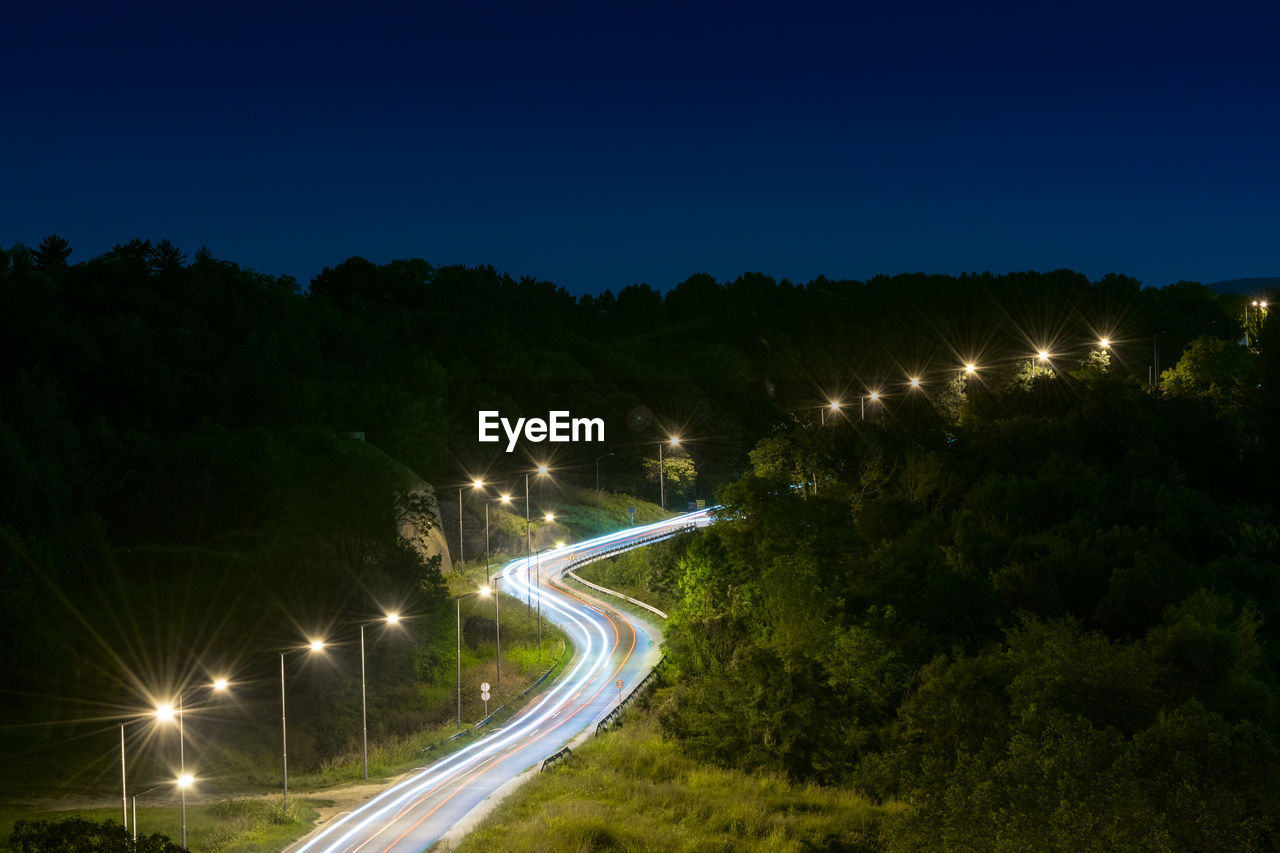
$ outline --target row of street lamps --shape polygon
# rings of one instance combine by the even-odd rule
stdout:
[[[881,401],[884,395],[880,390],[868,390],[866,394],[858,395],[861,420],[865,420],[867,402],[874,404]],[[820,423],[825,426],[827,412],[837,413],[844,407],[844,401],[832,398],[820,411]],[[965,362],[956,369],[967,379],[977,375],[982,368],[976,362]],[[1029,357],[1043,365],[1049,364],[1055,356],[1047,349],[1041,348]],[[907,376],[907,387],[912,390],[920,390],[925,386],[922,376]],[[1096,341],[1096,346],[1102,350],[1110,350],[1112,341],[1103,336]]]
[[[127,726],[150,719],[163,723],[177,722],[179,729],[180,751],[180,770],[173,783],[181,791],[182,829],[182,845],[187,846],[186,792],[195,782],[194,776],[185,770],[185,736],[184,715],[186,690],[178,692],[175,703],[161,703],[147,716],[120,723],[120,747],[123,825],[128,830],[130,805],[127,786],[125,730]],[[316,652],[327,648],[323,639],[312,639],[308,644],[280,652],[280,674],[283,805],[288,808],[287,712],[285,658],[296,652]],[[501,684],[500,658],[501,652],[499,598],[489,585],[474,591],[453,596],[457,609],[457,726],[461,729],[461,600],[474,595],[485,597],[494,594],[497,655],[495,684]],[[376,624],[397,625],[403,620],[399,613],[389,612],[384,617],[360,624],[362,736],[363,777],[368,780],[368,745],[365,628]],[[137,838],[136,798],[165,786],[159,785],[133,795],[133,837]],[[218,693],[229,689],[229,679],[221,677],[210,683],[209,688]]]
[[[530,506],[530,473],[543,477],[549,476],[551,470],[547,464],[539,464],[536,472],[524,472],[526,531],[526,558],[532,561]],[[663,456],[665,447],[680,448],[681,436],[671,434],[665,441],[657,443],[659,463],[660,506],[665,510],[665,468]],[[488,510],[492,503],[510,504],[514,499],[510,493],[500,493],[497,499],[489,499],[485,503],[486,581],[490,575],[490,540]],[[463,497],[466,485],[458,488],[459,524],[459,572],[465,563],[463,520]],[[597,534],[601,533],[601,491],[599,466],[601,460],[616,455],[612,451],[594,458],[596,478],[597,506]],[[470,485],[473,491],[481,491],[489,484],[480,478],[474,478]],[[554,521],[554,513],[545,513],[544,520],[548,522]]]

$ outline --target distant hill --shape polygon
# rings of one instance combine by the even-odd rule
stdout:
[[[1229,294],[1243,294],[1247,295],[1263,293],[1269,289],[1280,289],[1280,277],[1259,277],[1255,278],[1242,278],[1209,283],[1205,285],[1220,293]]]

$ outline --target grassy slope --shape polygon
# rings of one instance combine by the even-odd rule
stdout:
[[[457,849],[462,853],[498,850],[521,851],[654,850],[691,851],[758,849],[782,851],[824,849],[875,851],[881,817],[895,807],[878,806],[851,790],[793,784],[780,777],[708,767],[689,757],[676,742],[664,741],[650,712],[635,711],[624,726],[586,743],[573,757],[551,771],[539,775],[495,810]]]
[[[755,849],[785,851],[815,850],[878,851],[881,819],[901,809],[896,804],[878,805],[853,790],[792,783],[782,777],[710,767],[688,756],[677,742],[663,740],[652,712],[642,707],[628,714],[625,725],[588,742],[570,759],[548,773],[538,775],[495,810],[458,848],[459,853],[474,853],[497,849],[508,851],[680,850],[699,851]],[[641,600],[656,600],[652,592],[632,583],[626,592]]]

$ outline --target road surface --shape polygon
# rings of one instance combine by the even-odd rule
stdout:
[[[502,568],[498,587],[513,597],[541,605],[543,616],[563,629],[571,638],[575,654],[559,678],[527,707],[503,725],[468,746],[395,783],[358,808],[326,823],[288,849],[292,853],[417,853],[432,845],[500,788],[562,748],[576,736],[596,725],[619,701],[618,679],[624,682],[623,695],[658,663],[661,634],[653,625],[560,583],[558,579],[572,563],[596,555],[635,548],[684,528],[710,524],[709,509],[644,526],[628,529],[541,554],[541,561],[516,560]]]

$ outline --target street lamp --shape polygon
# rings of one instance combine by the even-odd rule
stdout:
[[[183,847],[187,847],[186,794],[186,789],[191,783],[192,777],[185,771],[185,740],[184,717],[184,702],[185,690],[179,690],[177,697],[176,719],[179,727],[180,751],[180,767],[179,786],[182,796],[181,814],[182,818],[182,841]],[[172,704],[163,704],[157,707],[156,717],[163,722],[172,721],[176,715]],[[218,678],[209,685],[214,690],[220,692],[227,689],[228,683],[227,678]],[[183,779],[188,780],[184,785]]]
[[[133,840],[138,841],[138,797],[144,797],[155,790],[160,790],[165,785],[153,785],[144,792],[133,795],[130,799],[133,807]],[[186,803],[187,797],[187,789],[197,782],[191,774],[183,774],[173,780],[173,784],[178,786],[182,791],[183,802]],[[187,823],[186,818],[183,818],[183,828]],[[183,840],[182,846],[187,848],[187,843]]]
[[[865,402],[869,399],[873,402],[878,402],[880,398],[880,395],[878,391],[872,391],[860,398],[861,419],[865,421]]]
[[[911,377],[909,383],[911,388],[916,389],[921,388],[921,379],[917,377]]]
[[[538,606],[537,614],[538,622],[539,657],[541,660],[542,650],[542,633],[541,629],[542,625],[540,599],[541,555],[548,551],[558,550],[560,546],[558,542],[556,547],[551,547],[540,550],[537,555],[537,566],[538,594],[537,592]]]
[[[285,656],[300,651],[321,651],[324,647],[324,641],[317,639],[313,639],[305,646],[287,650],[280,653],[281,693],[282,727],[282,755],[283,777],[283,805],[287,812],[287,735],[285,689]]]
[[[459,521],[459,563],[458,572],[462,573],[465,563],[463,529],[463,486],[458,489]],[[473,490],[483,489],[485,482],[481,479],[477,478],[472,481],[471,486]]]
[[[827,407],[823,407],[820,411],[821,426],[825,426],[825,417],[828,409],[834,413],[840,410],[841,406],[841,402],[837,400],[832,400]]]
[[[360,624],[361,681],[363,754],[364,778],[368,780],[368,750],[367,727],[366,676],[365,637],[364,629],[369,625],[384,623],[391,626],[399,623],[400,617],[398,613],[392,612],[386,614],[384,618]]]
[[[601,459],[614,456],[614,451],[595,458],[597,495],[597,535],[601,534],[601,494],[599,468],[599,464]]]
[[[659,459],[660,499],[660,506],[665,511],[665,465],[663,455],[663,451],[664,443],[658,443]],[[680,447],[680,438],[677,436],[671,436],[667,443],[674,448]]]
[[[475,591],[461,594],[454,597],[456,608],[457,642],[457,728],[461,730],[461,626],[460,603],[462,599],[475,595],[488,596],[492,590],[486,586]]]
[[[122,791],[122,821],[127,831],[129,824],[129,801],[127,790],[126,757],[125,744],[125,727],[130,725],[153,718],[163,721],[173,719],[173,713],[172,706],[160,705],[149,715],[120,723],[120,748]]]
[[[1038,360],[1042,363],[1046,363],[1051,359],[1051,355],[1048,351],[1044,349],[1040,349],[1037,354]]]

